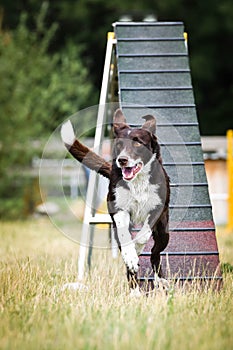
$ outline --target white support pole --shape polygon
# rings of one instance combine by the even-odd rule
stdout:
[[[104,127],[106,118],[105,113],[105,106],[107,99],[108,88],[109,82],[109,76],[111,64],[113,45],[117,42],[114,38],[114,33],[108,33],[108,37],[107,44],[105,60],[103,76],[99,104],[97,122],[95,135],[94,146],[94,151],[99,154],[104,131]],[[85,263],[87,250],[89,242],[89,222],[92,215],[92,205],[94,197],[94,193],[96,182],[96,173],[93,171],[91,171],[88,183],[86,201],[82,231],[79,253],[78,266],[78,281],[83,280],[85,271]]]
[[[233,231],[233,130],[228,130],[227,133],[227,159],[228,179],[228,220],[227,229],[230,233],[231,232]]]

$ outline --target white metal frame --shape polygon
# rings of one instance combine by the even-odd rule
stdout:
[[[82,230],[79,253],[78,264],[78,281],[82,281],[84,277],[85,271],[85,263],[89,241],[89,225],[97,220],[103,222],[111,223],[111,220],[109,216],[105,214],[98,214],[102,217],[96,218],[93,222],[93,215],[91,205],[94,200],[94,192],[96,184],[97,178],[97,172],[91,171],[88,183],[85,209]],[[104,128],[106,120],[105,106],[107,101],[107,97],[110,77],[111,65],[112,58],[113,48],[116,43],[116,39],[114,37],[114,33],[108,33],[108,36],[106,52],[104,68],[101,91],[98,110],[97,122],[94,143],[94,149],[96,153],[100,153],[101,142],[103,138]]]

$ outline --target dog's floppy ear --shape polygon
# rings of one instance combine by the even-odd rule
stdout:
[[[129,126],[126,122],[126,119],[121,110],[122,109],[117,109],[114,114],[113,121],[114,132],[117,133],[123,129],[128,128],[129,128]]]
[[[155,133],[156,129],[156,120],[154,116],[150,115],[146,115],[146,116],[141,117],[146,120],[144,124],[142,125],[142,129],[148,130],[149,131],[153,134]]]

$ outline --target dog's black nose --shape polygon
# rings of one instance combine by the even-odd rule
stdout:
[[[128,158],[126,157],[120,157],[119,156],[118,161],[121,167],[122,166],[126,166],[128,162]]]

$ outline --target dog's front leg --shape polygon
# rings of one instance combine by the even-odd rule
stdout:
[[[121,247],[121,254],[128,271],[132,274],[136,274],[138,270],[139,266],[138,267],[139,260],[138,255],[135,248],[135,243],[132,241],[130,232],[129,231],[130,216],[128,212],[126,211],[120,211],[115,214],[114,215],[114,219],[117,230],[118,239]]]
[[[138,255],[140,255],[142,252],[146,244],[150,238],[152,234],[152,232],[150,226],[148,222],[149,216],[148,216],[145,221],[143,226],[141,229],[137,234],[135,238],[135,247]]]

